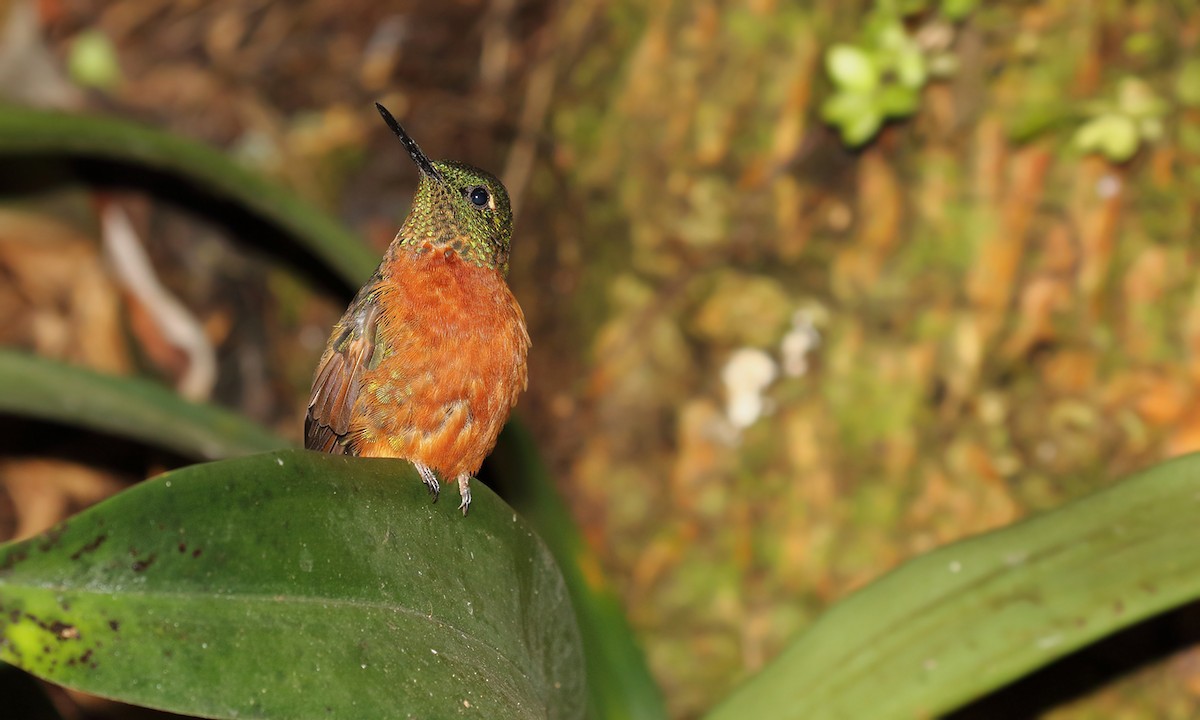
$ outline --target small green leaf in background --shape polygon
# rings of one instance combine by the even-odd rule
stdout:
[[[852,147],[860,146],[874,137],[887,119],[907,117],[918,110],[921,91],[929,79],[929,64],[920,47],[906,31],[898,15],[878,9],[868,19],[862,33],[865,39],[862,45],[835,44],[825,54],[825,67],[835,90],[820,106],[820,114],[824,121],[837,127],[845,144]]]
[[[0,658],[56,683],[98,695],[175,712],[218,718],[375,718],[394,717],[579,718],[583,714],[585,683],[578,631],[560,572],[549,553],[523,521],[481,484],[465,520],[451,502],[432,503],[410,464],[401,461],[351,458],[301,451],[283,451],[185,468],[134,487],[38,536],[0,549]]]
[[[1200,107],[1200,58],[1191,58],[1184,63],[1176,79],[1175,90],[1179,100],[1182,104],[1192,107]]]
[[[821,106],[821,117],[827,122],[838,127],[844,143],[853,148],[861,145],[873,137],[882,125],[884,118],[883,113],[876,105],[872,96],[864,93],[847,91],[837,93],[828,98]]]
[[[105,90],[112,90],[120,84],[122,76],[116,51],[109,37],[100,30],[86,30],[73,39],[70,45],[68,59],[68,68],[71,78],[80,85]]]
[[[964,19],[975,10],[978,4],[978,0],[943,0],[940,7],[941,14],[951,21],[960,21]]]
[[[558,561],[574,606],[582,639],[588,677],[589,718],[593,720],[665,720],[667,714],[662,693],[654,681],[615,591],[607,582],[596,553],[588,546],[569,509],[556,490],[528,429],[521,423],[509,422],[488,464],[500,467],[501,474],[515,479],[517,485],[510,500],[536,529]]]
[[[1103,101],[1095,103],[1092,109],[1093,118],[1078,128],[1074,137],[1075,146],[1083,152],[1096,152],[1104,155],[1113,162],[1123,162],[1131,158],[1137,151],[1141,143],[1158,141],[1163,133],[1162,119],[1168,111],[1167,103],[1156,94],[1150,85],[1137,77],[1126,77],[1118,84],[1116,101]]]
[[[1095,118],[1078,129],[1075,138],[1075,144],[1081,150],[1087,152],[1099,152],[1115,162],[1122,162],[1131,158],[1138,148],[1138,137],[1137,128],[1133,120],[1121,114],[1109,113]]]
[[[841,89],[866,93],[874,91],[879,83],[879,71],[871,54],[862,48],[846,44],[836,44],[828,52],[826,58],[826,67],[832,81]]]
[[[924,85],[927,79],[926,65],[924,57],[919,46],[909,35],[899,20],[880,25],[875,41],[878,48],[880,69],[894,75],[898,83],[906,87],[918,89]]]

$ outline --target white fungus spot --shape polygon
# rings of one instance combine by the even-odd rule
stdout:
[[[962,569],[962,563],[956,560],[954,560],[949,563],[948,568],[951,573],[959,573]]]
[[[1112,198],[1120,192],[1122,187],[1122,183],[1119,177],[1114,174],[1110,173],[1101,177],[1096,183],[1096,192],[1099,197],[1105,199]]]
[[[800,309],[793,314],[791,329],[785,334],[780,347],[783,371],[787,376],[796,377],[804,375],[808,368],[808,355],[820,345],[821,339],[820,334],[814,324],[812,315],[808,309]]]
[[[734,352],[722,370],[721,376],[726,390],[726,413],[729,420],[738,430],[748,427],[758,420],[767,408],[763,393],[777,377],[778,371],[776,364],[766,352],[753,348],[743,348]]]

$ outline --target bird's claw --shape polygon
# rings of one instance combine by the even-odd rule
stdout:
[[[423,482],[426,486],[433,498],[433,503],[438,500],[440,493],[440,485],[434,472],[431,468],[416,462],[415,466],[419,473]]]
[[[469,484],[471,479],[469,475],[464,474],[458,476],[457,481],[459,487],[461,499],[458,509],[461,510],[464,517],[467,515],[472,498]]]

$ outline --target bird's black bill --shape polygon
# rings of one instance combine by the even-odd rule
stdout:
[[[436,180],[441,181],[442,177],[425,154],[384,106],[378,103],[374,103],[376,108],[386,123],[403,144],[422,173]]]

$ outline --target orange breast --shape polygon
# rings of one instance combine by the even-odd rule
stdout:
[[[365,372],[350,427],[350,445],[357,455],[397,457],[425,463],[449,480],[462,473],[474,474],[494,445],[500,431],[527,382],[526,358],[530,343],[522,311],[498,271],[467,264],[453,251],[427,250],[419,254],[402,252],[384,267],[384,281],[377,301],[381,310],[378,350],[371,368]]]

